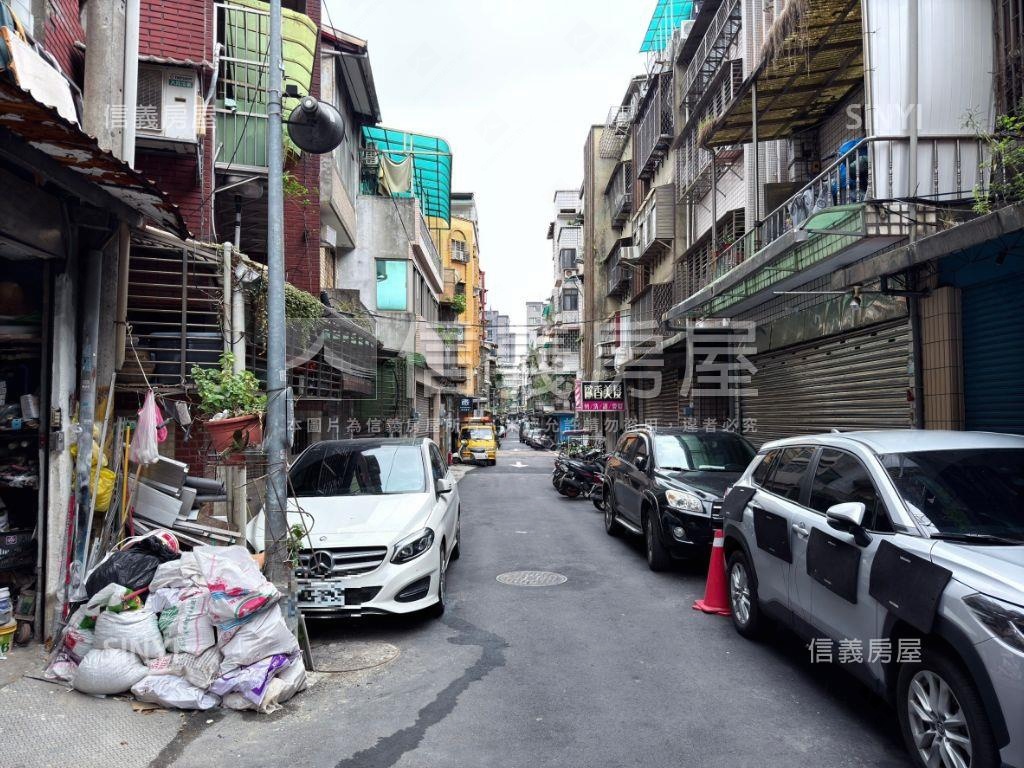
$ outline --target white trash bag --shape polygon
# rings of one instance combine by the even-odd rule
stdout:
[[[119,649],[133,652],[144,659],[152,659],[164,654],[164,641],[159,629],[156,614],[144,609],[116,613],[108,610],[100,614],[96,621],[94,647],[100,649]]]
[[[212,683],[220,674],[220,665],[223,657],[219,649],[214,646],[199,655],[195,655],[188,653],[175,653],[151,660],[148,665],[150,675],[173,675],[183,678],[193,685],[204,690],[208,689]]]
[[[221,674],[225,674],[239,667],[247,666],[275,655],[293,655],[299,651],[299,643],[286,625],[279,606],[274,606],[268,610],[261,611],[245,623],[228,632],[220,632],[218,646],[225,657],[221,665]]]
[[[171,653],[182,652],[198,655],[214,645],[216,641],[213,622],[208,614],[209,594],[205,589],[182,590],[176,595],[173,603],[165,607],[160,615],[158,623],[166,650]]]
[[[131,687],[131,694],[140,701],[161,705],[165,707],[186,710],[208,710],[219,706],[220,698],[191,684],[183,678],[171,675],[147,675]]]
[[[88,652],[79,665],[72,684],[75,689],[83,693],[94,695],[112,695],[126,692],[147,674],[147,669],[135,653],[115,648],[95,649]]]

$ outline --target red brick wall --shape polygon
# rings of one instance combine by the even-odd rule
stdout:
[[[210,0],[175,0],[171,3],[164,0],[142,0],[141,5],[139,50],[141,56],[150,55],[198,62],[212,60],[213,21],[214,3]]]
[[[198,184],[198,164],[195,154],[155,153],[140,147],[136,153],[136,168],[147,178],[155,183],[157,187],[167,193],[180,208],[188,229],[196,238],[209,239],[210,231],[210,194],[211,184],[209,160],[205,160],[206,166],[203,189]],[[205,158],[209,158],[210,143],[207,137]]]
[[[43,45],[56,59],[65,73],[81,86],[83,79],[83,68],[84,58],[81,51],[75,48],[74,43],[86,41],[79,19],[79,0],[49,0],[49,13],[45,22]]]

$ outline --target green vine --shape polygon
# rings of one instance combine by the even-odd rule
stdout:
[[[285,315],[289,332],[295,332],[307,339],[315,327],[316,322],[322,318],[324,313],[324,306],[318,298],[307,292],[297,288],[289,283],[285,283]],[[267,282],[265,274],[261,279],[253,283],[250,292],[255,322],[255,331],[260,338],[265,339],[267,335]]]
[[[452,310],[456,315],[460,315],[465,312],[467,304],[465,294],[455,294],[450,302]]]
[[[303,185],[295,176],[291,171],[285,171],[282,176],[283,192],[286,197],[297,199],[303,207],[311,205],[310,194],[310,189]]]
[[[233,372],[234,355],[228,351],[220,355],[220,368],[201,368],[193,365],[191,373],[199,399],[201,412],[208,416],[225,413],[230,417],[236,417],[248,415],[260,415],[266,411],[267,396],[261,393],[259,381],[251,371],[245,370],[238,373]]]
[[[1006,205],[1024,202],[1024,100],[1021,100],[1009,113],[997,116],[992,133],[981,130],[977,119],[973,117],[968,118],[968,125],[974,127],[979,137],[988,144],[989,158],[980,165],[980,174],[992,173],[988,190],[978,184],[974,190],[974,212],[981,214],[990,213],[994,205]]]

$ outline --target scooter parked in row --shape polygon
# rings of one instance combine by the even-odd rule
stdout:
[[[562,495],[571,498],[585,497],[591,499],[597,509],[603,510],[603,475],[606,456],[596,449],[578,457],[572,457],[561,455],[556,458],[552,478],[553,487]]]

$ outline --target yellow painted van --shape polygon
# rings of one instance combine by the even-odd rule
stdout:
[[[497,439],[493,423],[464,423],[460,430],[459,459],[467,463],[480,463],[494,466],[496,464],[497,446]]]

